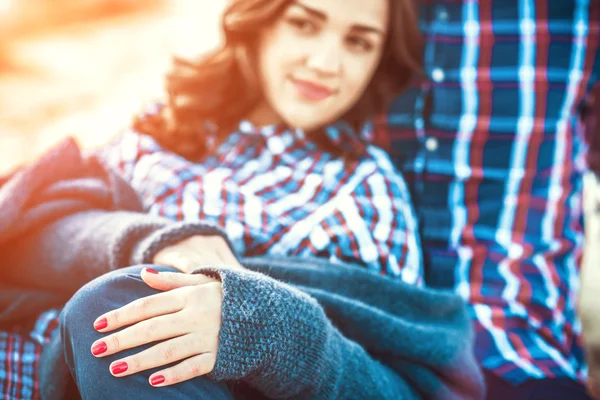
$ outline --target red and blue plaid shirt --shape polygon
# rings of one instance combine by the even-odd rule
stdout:
[[[0,331],[0,399],[7,400],[27,400],[40,398],[38,370],[38,362],[44,345],[49,342],[51,333],[58,325],[58,310],[50,310],[41,314],[32,329],[16,328],[12,332]]]
[[[427,285],[454,289],[470,302],[477,332],[476,353],[484,367],[517,384],[527,379],[560,376],[585,378],[586,371],[579,336],[580,327],[574,312],[578,283],[578,262],[583,238],[580,225],[581,183],[585,145],[578,132],[577,112],[579,103],[591,85],[600,79],[600,58],[598,48],[600,33],[600,0],[508,0],[498,1],[450,0],[437,2],[422,0],[421,24],[425,39],[425,72],[430,79],[398,99],[385,117],[375,121],[375,139],[390,152],[407,178],[420,223]],[[9,400],[37,398],[34,365],[42,345],[25,345],[21,336],[0,334],[0,394]]]
[[[424,63],[425,80],[393,103],[386,116],[375,121],[376,142],[389,150],[408,181],[420,225],[425,262],[425,285],[453,289],[468,301],[476,329],[475,352],[483,367],[515,384],[534,378],[555,377],[585,378],[586,372],[575,309],[579,280],[578,267],[582,244],[581,195],[586,147],[578,119],[578,107],[591,86],[600,79],[600,0],[502,0],[492,1],[422,1],[421,25],[425,38]]]
[[[195,163],[164,149],[151,137],[128,131],[105,150],[107,163],[118,169],[140,196],[148,213],[180,221],[211,221],[222,228],[238,254],[243,256],[272,255],[326,258],[332,262],[340,261],[360,264],[372,271],[401,279],[410,284],[420,284],[422,280],[422,263],[417,224],[408,190],[402,177],[394,168],[387,153],[371,145],[365,145],[364,140],[347,129],[331,127],[327,132],[335,143],[364,149],[356,160],[346,160],[322,150],[302,132],[274,126],[257,129],[247,122],[242,122],[238,131],[229,135],[218,148],[199,163]]]

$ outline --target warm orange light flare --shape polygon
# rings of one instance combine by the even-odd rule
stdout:
[[[164,95],[164,74],[170,70],[172,55],[192,57],[219,44],[219,16],[228,0],[0,0],[0,176],[17,166],[33,160],[66,136],[74,135],[84,148],[94,148],[104,144],[130,124],[133,116]]]
[[[7,13],[10,11],[12,4],[12,0],[0,0],[0,13]]]

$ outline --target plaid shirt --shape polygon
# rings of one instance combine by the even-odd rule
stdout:
[[[119,169],[141,197],[148,212],[175,220],[195,221],[200,220],[213,222],[223,228],[237,253],[244,256],[262,255],[311,256],[324,257],[333,262],[338,261],[358,263],[376,272],[399,278],[410,284],[419,284],[422,276],[422,264],[417,225],[408,190],[402,178],[395,170],[387,154],[374,146],[365,146],[363,139],[345,129],[332,127],[327,131],[334,144],[363,149],[358,159],[345,162],[340,158],[322,150],[301,132],[274,126],[258,129],[243,121],[238,131],[232,134],[212,153],[196,164],[161,148],[153,138],[128,131],[106,150],[108,164]]]
[[[49,342],[51,333],[58,326],[58,310],[50,310],[41,314],[32,330],[18,329],[10,332],[0,331],[0,399],[7,400],[20,400],[39,399],[38,361],[42,351],[43,345]]]
[[[427,286],[453,289],[469,302],[477,333],[475,351],[483,367],[516,384],[528,379],[559,376],[584,379],[586,372],[575,309],[579,278],[578,267],[582,244],[581,207],[582,174],[586,150],[577,116],[578,106],[593,83],[600,78],[600,0],[502,0],[492,1],[422,1],[421,25],[425,40],[424,69],[427,79],[394,102],[386,115],[375,122],[376,143],[389,150],[398,166],[405,173],[419,219],[425,262],[425,282]]]

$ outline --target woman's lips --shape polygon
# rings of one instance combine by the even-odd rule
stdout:
[[[327,98],[333,94],[333,90],[329,89],[328,87],[307,81],[296,79],[292,79],[292,83],[294,84],[300,95],[308,100],[313,101],[321,101]]]

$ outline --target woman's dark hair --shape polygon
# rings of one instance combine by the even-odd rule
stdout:
[[[172,72],[166,77],[167,101],[159,112],[136,117],[133,127],[139,132],[153,136],[162,146],[189,159],[198,159],[208,151],[208,122],[220,127],[234,127],[251,112],[261,99],[262,94],[257,75],[253,67],[251,52],[257,42],[259,31],[275,21],[293,0],[233,0],[224,13],[222,19],[222,30],[224,34],[224,44],[217,50],[196,61],[188,61],[176,58]],[[364,94],[342,119],[354,129],[362,129],[363,125],[376,114],[384,111],[389,102],[405,89],[416,73],[420,72],[421,38],[412,0],[390,0],[390,21],[388,35],[379,65]],[[231,132],[221,129],[216,135],[227,135]],[[223,138],[217,136],[217,141]]]

